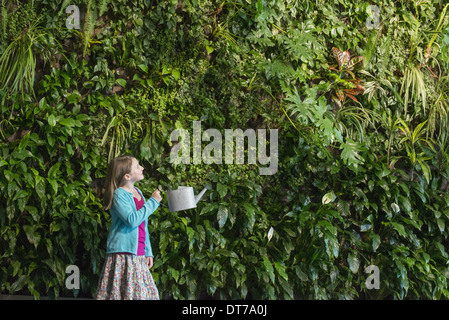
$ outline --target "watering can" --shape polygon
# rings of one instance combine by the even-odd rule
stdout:
[[[211,189],[210,185],[206,185],[204,189],[197,195],[195,197],[193,187],[188,187],[182,186],[178,187],[178,189],[166,191],[167,199],[169,210],[171,212],[185,210],[189,209],[196,208],[196,205],[201,198],[207,190]]]

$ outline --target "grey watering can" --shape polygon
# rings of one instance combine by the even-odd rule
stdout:
[[[169,210],[171,212],[185,210],[189,209],[196,208],[196,205],[201,198],[207,190],[211,189],[210,185],[206,185],[204,189],[197,195],[194,195],[194,191],[192,187],[186,187],[182,186],[178,187],[178,189],[166,191]]]

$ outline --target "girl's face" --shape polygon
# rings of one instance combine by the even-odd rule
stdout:
[[[144,168],[141,166],[137,160],[138,159],[133,158],[132,161],[131,171],[129,174],[125,175],[125,179],[133,183],[141,180],[144,179],[143,172]]]

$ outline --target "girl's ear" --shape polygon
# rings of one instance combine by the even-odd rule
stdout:
[[[131,177],[130,176],[129,174],[125,174],[124,177],[125,180],[128,181],[129,181]]]

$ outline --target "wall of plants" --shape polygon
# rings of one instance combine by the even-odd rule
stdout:
[[[448,93],[449,45],[448,3],[440,0],[403,1],[239,0],[220,1],[206,0],[167,1],[147,0],[48,0],[20,1],[8,0],[1,3],[0,44],[0,294],[29,294],[35,297],[94,297],[104,259],[110,215],[101,208],[101,189],[109,159],[119,154],[131,153],[144,165],[146,179],[137,185],[148,197],[157,186],[163,190],[189,184],[198,192],[207,184],[211,185],[196,209],[172,213],[163,205],[150,218],[151,241],[155,258],[152,273],[163,299],[448,299],[449,171]],[[279,165],[275,175],[259,175],[260,164],[174,164],[170,162],[171,132],[176,129],[192,130],[193,121],[201,121],[202,129],[278,129]],[[80,270],[80,289],[68,290],[65,285],[67,265],[77,265]],[[67,29],[68,5],[79,7],[80,29]],[[380,289],[367,288],[367,266],[379,267]]]

